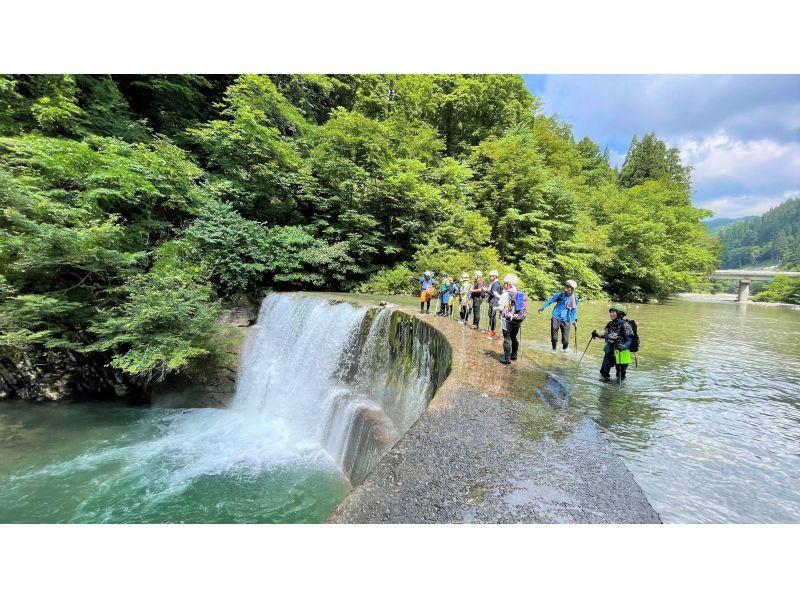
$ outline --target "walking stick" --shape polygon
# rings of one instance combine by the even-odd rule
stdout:
[[[586,348],[581,356],[581,357],[579,360],[578,364],[579,366],[588,349],[591,343],[594,339],[594,337],[591,337],[589,342],[586,347]]]
[[[578,333],[577,322],[573,322],[575,334],[574,345],[575,352],[577,355],[577,345]]]

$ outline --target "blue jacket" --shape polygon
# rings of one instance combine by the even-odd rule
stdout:
[[[427,290],[426,289],[430,286],[434,286],[435,289],[435,281],[433,277],[429,278],[431,279],[427,279],[423,276],[419,276],[419,280],[421,284],[421,291]]]
[[[569,297],[565,295],[563,291],[559,291],[552,297],[542,305],[542,309],[546,308],[550,305],[555,302],[556,304],[553,310],[552,317],[562,321],[573,323],[577,321],[577,306],[579,302],[577,295],[574,295],[575,299],[576,307],[572,309],[568,309],[566,306]]]

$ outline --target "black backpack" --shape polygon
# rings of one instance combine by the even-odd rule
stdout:
[[[637,324],[635,320],[626,320],[632,328],[633,334],[631,338],[630,352],[635,353],[639,351],[640,339],[638,333],[638,328]]]

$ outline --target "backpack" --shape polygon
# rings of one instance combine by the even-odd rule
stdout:
[[[521,321],[525,319],[527,315],[527,298],[524,292],[521,291],[517,291],[513,304],[514,308],[512,312],[506,308],[503,315],[507,319],[511,319],[515,321]]]
[[[640,339],[638,333],[638,326],[635,320],[626,320],[632,329],[633,333],[631,340],[630,352],[634,353],[638,352],[640,344]]]

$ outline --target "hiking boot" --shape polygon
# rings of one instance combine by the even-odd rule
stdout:
[[[511,360],[514,361],[518,359],[518,356],[512,354],[510,357]]]
[[[511,360],[504,357],[499,360],[501,364],[508,365],[512,364],[511,363]]]

